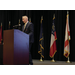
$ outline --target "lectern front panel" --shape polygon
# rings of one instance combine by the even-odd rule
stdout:
[[[19,30],[14,30],[14,64],[28,64],[29,62],[29,35],[28,35],[24,33]],[[20,61],[19,62],[19,60],[20,60]]]

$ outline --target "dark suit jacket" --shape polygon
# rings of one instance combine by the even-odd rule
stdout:
[[[24,30],[25,33],[28,34],[29,34],[29,43],[33,43],[34,41],[34,31],[33,24],[30,22],[28,22],[25,28],[25,30],[24,29],[24,24],[22,27],[22,32]]]

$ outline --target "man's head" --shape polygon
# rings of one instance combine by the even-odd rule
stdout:
[[[28,21],[28,17],[26,16],[22,16],[22,19],[23,23],[29,22]]]

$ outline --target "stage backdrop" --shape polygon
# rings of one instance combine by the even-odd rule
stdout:
[[[67,10],[54,10],[56,11],[52,10],[0,10],[0,24],[2,21],[3,26],[3,30],[8,30],[9,25],[9,21],[11,21],[11,24],[10,29],[13,29],[13,25],[17,25],[19,22],[18,23],[19,18],[21,21],[21,25],[23,25],[22,18],[23,15],[26,15],[31,18],[31,21],[34,25],[34,43],[32,49],[32,53],[31,51],[32,55],[32,58],[35,59],[40,59],[40,55],[38,53],[39,37],[40,35],[40,24],[41,16],[43,16],[43,21],[44,37],[44,48],[45,46],[44,51],[44,59],[47,60],[51,60],[50,56],[49,58],[50,43],[51,36],[52,20],[54,12],[55,14],[55,26],[57,37],[56,46],[57,44],[57,51],[55,55],[55,60],[62,61],[68,60],[63,56],[64,50],[64,40],[65,34],[66,18]],[[69,11],[69,19],[70,33],[71,37],[70,46],[70,59],[71,61],[75,61],[75,57],[74,59],[75,55],[75,11],[71,11],[73,10]]]

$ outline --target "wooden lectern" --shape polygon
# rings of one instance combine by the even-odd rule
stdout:
[[[3,35],[3,42],[4,40],[3,49],[3,64],[6,65],[24,65],[29,64],[29,35],[24,33],[24,32],[21,31],[17,29],[13,29],[11,30],[4,30]]]

